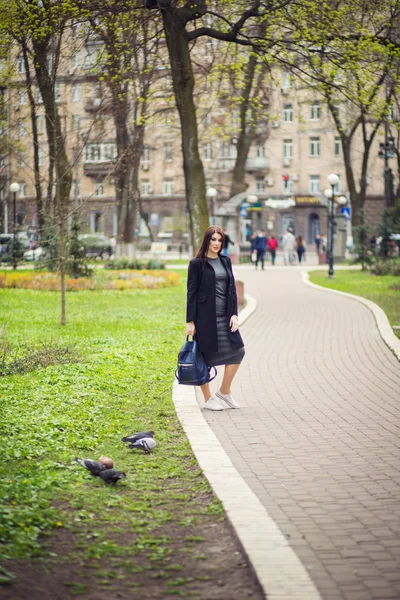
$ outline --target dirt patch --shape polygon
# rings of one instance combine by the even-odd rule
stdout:
[[[108,542],[116,544],[116,552],[106,557],[87,558],[87,547],[82,546],[85,530],[78,534],[67,530],[59,531],[49,538],[44,545],[45,556],[36,559],[9,561],[6,566],[17,576],[13,584],[0,588],[0,597],[4,600],[64,600],[80,596],[88,600],[111,600],[128,598],[132,600],[172,600],[178,597],[196,600],[242,600],[246,598],[261,600],[264,596],[256,578],[227,519],[217,515],[201,515],[193,525],[183,527],[173,522],[167,523],[156,531],[157,538],[166,541],[164,554],[162,541],[157,547],[141,549],[135,547],[135,535],[130,533],[128,520],[126,524],[126,532],[108,530],[106,535]],[[127,547],[132,548],[132,557],[122,551]],[[124,556],[118,556],[120,548]]]

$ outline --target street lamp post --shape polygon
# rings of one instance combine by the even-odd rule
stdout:
[[[215,198],[217,197],[218,193],[216,189],[212,187],[211,187],[207,189],[206,193],[206,197],[210,199],[211,199],[211,215],[210,224],[215,225],[215,219],[216,221],[215,214]]]
[[[337,186],[339,182],[339,177],[335,174],[330,174],[327,179],[328,183],[331,187],[325,190],[324,194],[328,202],[328,274],[331,279],[334,274],[334,259],[333,255],[334,241],[334,236],[335,214],[334,210],[335,200],[335,186]],[[338,200],[339,204],[344,204],[348,201],[343,195]]]
[[[13,269],[16,269],[17,265],[16,246],[16,195],[19,191],[20,187],[18,183],[14,182],[10,184],[10,191],[13,195],[13,258],[12,256],[13,262]]]

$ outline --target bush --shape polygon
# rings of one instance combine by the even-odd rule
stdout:
[[[170,271],[140,270],[105,271],[102,269],[95,269],[92,278],[82,277],[78,279],[67,277],[66,282],[67,291],[115,289],[121,290],[134,289],[156,289],[174,286],[179,283],[180,279],[178,274]],[[9,271],[5,273],[0,273],[0,288],[14,288],[31,289],[41,291],[60,291],[60,279],[58,274],[46,272],[27,272]]]
[[[66,270],[68,274],[75,278],[83,277],[87,277],[91,275],[91,272],[88,266],[88,261],[86,255],[85,245],[79,240],[80,226],[80,220],[76,215],[72,222],[68,250],[68,257],[66,263]]]
[[[380,260],[375,263],[371,268],[371,272],[378,276],[389,275],[396,276],[400,276],[400,259],[388,259],[384,260]]]
[[[109,259],[110,260],[105,261],[104,266],[105,269],[118,270],[140,270],[144,269],[151,270],[160,270],[165,269],[165,264],[157,259],[144,260],[140,259],[130,259],[126,256],[121,256],[121,257]]]
[[[12,348],[8,341],[5,327],[1,333],[0,358],[0,376],[5,376],[17,374],[22,374],[35,371],[39,368],[45,368],[51,365],[75,363],[80,361],[80,356],[74,347],[66,345],[62,346],[55,342],[43,343],[33,349],[28,345],[18,346],[18,348]]]

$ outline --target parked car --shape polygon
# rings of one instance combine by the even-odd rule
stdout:
[[[7,261],[11,259],[12,243],[14,237],[14,233],[0,233],[0,261]],[[31,243],[28,236],[25,232],[17,232],[17,238],[20,242],[24,251],[26,251],[30,247]]]
[[[38,246],[34,248],[30,248],[29,250],[25,251],[23,256],[24,260],[31,261],[37,260],[42,257],[43,257],[44,251],[43,247]]]
[[[112,248],[110,240],[105,235],[93,233],[94,234],[85,234],[79,235],[78,239],[80,240],[85,248],[86,256],[90,258],[97,258],[106,259],[111,257],[112,253]]]

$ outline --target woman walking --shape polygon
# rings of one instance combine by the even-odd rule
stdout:
[[[238,370],[245,353],[243,341],[238,330],[237,301],[235,282],[230,258],[221,254],[225,235],[220,227],[212,226],[206,230],[200,247],[195,258],[190,261],[188,270],[186,328],[186,335],[196,335],[199,348],[203,355],[208,367],[221,365],[225,365],[224,375],[219,391],[212,396],[208,382],[201,387],[205,402],[204,408],[209,410],[220,411],[226,408],[236,409],[240,407],[232,397],[231,388],[232,381]]]
[[[298,236],[296,242],[297,242],[297,246],[296,247],[299,263],[302,263],[304,252],[305,254],[305,246],[303,241],[302,236]]]

